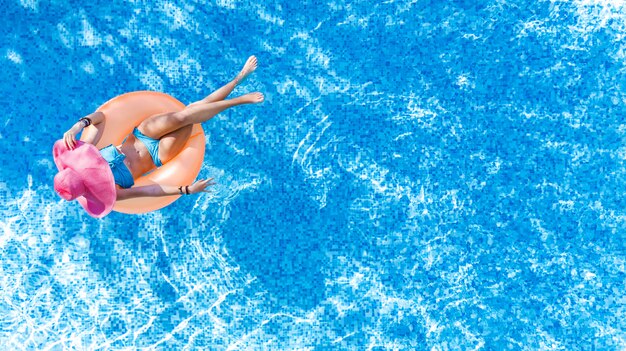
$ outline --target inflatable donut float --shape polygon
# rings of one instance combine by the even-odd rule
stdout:
[[[163,93],[148,91],[138,91],[124,94],[111,99],[98,108],[105,116],[105,126],[101,137],[96,146],[99,150],[111,144],[120,145],[128,134],[144,120],[156,114],[179,111],[185,108],[185,105],[173,97]],[[203,161],[206,142],[204,132],[200,124],[193,124],[191,136],[179,154],[160,167],[135,179],[134,187],[156,184],[177,186],[190,184],[194,182],[200,171]],[[113,207],[114,211],[130,214],[144,213],[160,209],[176,201],[182,195],[172,195],[159,197],[141,197],[117,201]],[[86,128],[95,128],[93,125]]]

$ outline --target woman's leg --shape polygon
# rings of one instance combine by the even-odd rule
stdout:
[[[158,156],[162,163],[165,164],[181,152],[184,146],[187,142],[190,136],[192,131],[193,125],[188,125],[183,127],[164,135],[159,142],[159,147]]]
[[[195,106],[199,104],[208,103],[224,100],[234,89],[238,85],[251,73],[257,68],[257,60],[255,56],[250,56],[242,69],[236,77],[228,83],[209,95],[203,99],[188,105],[187,107]]]
[[[228,108],[242,104],[259,103],[264,100],[263,94],[257,92],[247,94],[236,98],[208,103],[204,103],[195,105],[178,112],[174,112],[152,116],[140,123],[137,127],[141,133],[155,139],[159,139],[163,136],[178,129],[191,124],[201,123],[207,121],[219,113]]]

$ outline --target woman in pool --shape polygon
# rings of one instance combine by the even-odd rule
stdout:
[[[90,147],[84,144],[97,145],[103,132],[103,122],[105,117],[102,112],[95,112],[81,119],[64,134],[63,143],[57,142],[53,151],[55,162],[60,171],[55,178],[55,189],[59,195],[67,200],[71,200],[81,195],[88,197],[85,192],[97,197],[97,188],[102,187],[106,181],[104,172],[93,172],[87,176],[88,170],[102,169],[107,162],[112,172],[115,185],[115,201],[137,197],[151,197],[204,192],[207,187],[214,184],[211,179],[199,180],[190,185],[172,186],[156,184],[131,188],[138,177],[168,162],[180,152],[190,136],[193,125],[207,121],[227,108],[243,104],[259,103],[264,100],[264,96],[258,92],[246,94],[229,100],[224,100],[257,66],[257,58],[251,55],[237,76],[230,82],[203,99],[188,105],[182,111],[159,114],[150,117],[141,122],[124,140],[120,146],[109,145],[98,151],[89,151]],[[81,141],[76,141],[76,135],[91,123],[95,127],[85,131],[81,137]],[[80,148],[84,149],[80,153],[73,152]],[[102,177],[97,183],[93,177]]]

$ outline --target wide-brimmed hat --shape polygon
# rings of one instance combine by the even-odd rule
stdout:
[[[116,200],[116,191],[113,174],[107,162],[94,145],[77,140],[74,150],[68,150],[63,140],[57,140],[53,147],[53,159],[59,171],[54,178],[54,190],[64,199],[70,201],[76,199],[91,217],[101,218],[110,213]]]

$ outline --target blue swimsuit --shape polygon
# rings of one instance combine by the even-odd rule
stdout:
[[[153,163],[158,167],[162,166],[162,162],[160,160],[158,156],[159,146],[159,139],[154,139],[147,136],[142,133],[135,127],[133,131],[133,135],[144,143],[153,160]]]
[[[114,178],[115,183],[120,185],[123,188],[131,188],[134,184],[134,179],[130,171],[123,162],[126,156],[120,153],[114,145],[112,143],[99,151],[103,157],[108,163],[112,171]]]
[[[123,162],[126,157],[125,155],[121,154],[113,144],[111,144],[100,150],[100,152],[104,159],[108,162],[113,174],[115,183],[118,184],[123,188],[131,188],[134,184],[134,179],[130,171]],[[162,164],[158,156],[159,140],[151,138],[143,134],[135,127],[133,131],[133,135],[144,143],[153,160],[154,164],[159,168]],[[122,143],[125,143],[126,137]]]

